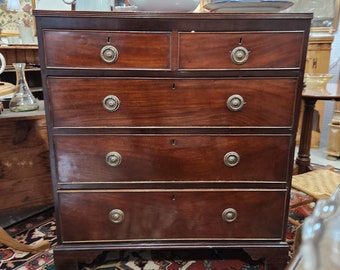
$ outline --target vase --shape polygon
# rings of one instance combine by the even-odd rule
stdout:
[[[327,85],[333,76],[334,75],[328,74],[320,74],[306,73],[304,77],[304,81],[306,85],[303,93],[306,95],[328,95],[330,94],[327,89]]]
[[[313,211],[313,214],[305,219],[302,229],[302,244],[300,248],[302,255],[303,269],[314,270],[331,270],[340,269],[340,226],[339,228],[340,220],[340,185],[329,199],[319,199]],[[332,186],[333,182],[336,186],[337,178],[326,184],[327,188]]]
[[[14,112],[18,112],[33,111],[39,109],[39,106],[36,99],[31,92],[27,83],[25,75],[25,68],[26,64],[24,63],[13,63],[16,73],[16,87],[15,92],[11,100],[10,101],[9,106],[10,110]]]

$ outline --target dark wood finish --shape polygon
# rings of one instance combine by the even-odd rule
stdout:
[[[237,46],[243,43],[251,50],[251,54],[255,52],[246,63],[242,65],[242,69],[252,68],[250,69],[260,68],[264,69],[273,68],[299,68],[301,65],[300,51],[302,50],[304,36],[304,32],[284,33],[263,32],[259,31],[255,32],[247,32],[246,30],[241,33],[226,32],[218,33],[179,33],[179,47],[180,51],[179,58],[179,69],[231,69],[235,68],[235,64],[230,61],[221,61],[221,57],[227,60],[230,52]],[[271,52],[271,56],[268,58],[268,52]],[[202,42],[202,40],[210,40],[207,42]],[[285,43],[280,41],[285,40]]]
[[[282,228],[284,227],[282,215],[273,215],[273,213],[283,213],[286,193],[284,189],[280,190],[258,190],[254,189],[230,190],[219,189],[177,190],[150,190],[88,191],[62,191],[58,192],[59,200],[59,211],[63,233],[61,240],[63,244],[79,243],[132,241],[138,244],[152,243],[159,241],[174,241],[183,242],[193,239],[198,241],[252,240],[281,239]],[[107,217],[112,209],[123,209],[125,215],[124,222],[117,224],[111,222]],[[230,208],[237,209],[238,218],[234,222],[226,222],[221,217],[224,210]],[[102,230],[92,230],[98,226]],[[271,223],[266,219],[271,217]],[[86,205],[86,207],[79,207],[79,205]],[[253,209],[257,209],[255,214]]]
[[[91,261],[99,252],[114,249],[196,249],[213,248],[244,249],[254,260],[264,260],[267,269],[283,269],[287,261],[288,247],[285,237],[295,142],[311,14],[256,13],[242,14],[202,13],[124,13],[35,11],[42,64],[43,82],[50,139],[52,171],[57,213],[58,245],[55,250],[56,269],[78,269],[78,263]],[[242,65],[232,63],[229,51],[238,46],[245,46],[250,52],[248,61]],[[115,46],[119,53],[117,61],[109,65],[100,59],[100,49],[108,44]],[[116,111],[110,112],[103,108],[103,99],[110,94],[119,98],[120,106]],[[230,111],[226,105],[230,95],[241,95],[245,102],[240,110]],[[106,163],[108,152],[118,152],[122,158],[119,166],[113,167]],[[119,223],[114,223],[108,218],[112,209],[122,210],[125,218]],[[225,154],[234,151],[239,157],[237,166],[225,165]],[[236,220],[224,221],[222,212],[230,208],[237,212]]]
[[[45,32],[46,47],[49,49],[46,52],[46,66],[50,67],[73,68],[110,68],[107,63],[103,62],[96,52],[100,52],[103,46],[103,42],[106,43],[108,39],[119,50],[119,62],[114,67],[118,69],[170,69],[170,32],[166,33],[148,33],[114,32],[80,31],[60,31],[54,30]],[[65,44],[74,44],[68,48],[67,54],[65,54]],[[137,43],[141,45],[137,50],[133,45]],[[87,50],[80,50],[80,48],[86,46]]]
[[[54,135],[54,145],[56,156],[58,184],[101,182],[114,183],[135,181],[154,182],[188,181],[192,182],[199,181],[224,183],[233,181],[252,182],[261,181],[285,183],[288,176],[286,168],[289,164],[290,144],[292,137],[283,135],[260,135],[226,136],[201,134],[203,135],[175,134],[171,136],[165,135],[119,135],[115,134],[99,135],[85,135],[78,136],[70,135]],[[106,154],[112,151],[117,151],[122,157],[122,162],[120,166],[115,168],[107,165],[105,161]],[[229,167],[224,164],[224,155],[236,149],[240,157],[240,163],[234,167]],[[263,163],[263,158],[272,161]],[[273,165],[277,170],[272,170]]]
[[[331,100],[340,101],[340,96],[329,95],[321,96],[303,95],[304,107],[304,112],[302,122],[300,142],[299,146],[298,155],[296,159],[296,163],[298,167],[297,170],[299,174],[308,172],[312,170],[311,163],[310,154],[311,142],[313,123],[313,117],[315,105],[318,100]]]
[[[294,110],[296,91],[297,79],[287,78],[273,79],[263,78],[255,79],[250,77],[239,79],[232,78],[214,79],[209,78],[189,79],[145,79],[119,78],[78,78],[54,77],[48,78],[49,92],[53,116],[53,126],[58,127],[97,127],[156,126],[160,127],[175,126],[185,127],[190,126],[200,127],[205,126],[227,127],[231,126],[248,127],[272,127],[293,128],[293,115],[285,112]],[[226,103],[229,97],[236,92],[244,98],[246,105],[243,109],[237,112],[228,110]],[[116,112],[109,112],[102,106],[102,102],[107,95],[116,95],[122,104]],[[77,114],[77,118],[70,118],[69,114]],[[94,110],[97,117],[93,117]],[[185,109],[186,114],[182,115]]]

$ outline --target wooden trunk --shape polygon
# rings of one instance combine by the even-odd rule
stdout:
[[[1,223],[6,225],[31,214],[45,208],[53,205],[48,142],[47,141],[47,135],[46,122],[43,107],[40,111],[23,113],[11,113],[8,109],[0,115],[0,139],[1,143],[0,158],[0,195],[1,201],[0,205],[1,219]],[[21,217],[17,215],[19,212]]]

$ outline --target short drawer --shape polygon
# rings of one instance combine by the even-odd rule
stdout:
[[[285,213],[286,190],[242,190],[238,189],[222,190],[212,190],[156,190],[84,191],[59,191],[58,198],[59,219],[63,243],[92,242],[96,241],[105,242],[163,241],[214,240],[283,240],[285,224],[282,213]]]
[[[108,127],[131,126],[135,127],[156,126],[160,127],[173,126],[187,127],[192,126],[200,127],[205,126],[232,127],[292,127],[294,118],[295,100],[297,84],[297,78],[272,78],[214,79],[180,79],[176,78],[158,79],[94,78],[81,78],[49,77],[47,81],[48,87],[50,108],[52,113],[52,122],[54,127]]]
[[[85,135],[76,134],[72,135],[57,135],[53,136],[58,183],[97,183],[104,182],[108,183],[157,182],[185,181],[190,182],[198,181],[202,182],[252,182],[261,181],[286,182],[288,178],[287,170],[292,138],[287,135],[247,135],[176,135],[140,135]]]
[[[226,69],[264,69],[280,68],[300,69],[302,62],[301,53],[303,44],[304,32],[235,32],[227,33],[223,32],[217,33],[200,33],[193,32],[189,33],[179,33],[179,69],[186,69],[190,70],[203,69],[213,70]]]
[[[45,30],[43,33],[45,52],[45,64],[47,68],[63,68],[67,69],[72,68],[83,69],[87,68],[100,69],[117,69],[121,70],[128,69],[162,69],[166,70],[170,69],[170,33],[164,32],[115,32],[99,31]]]

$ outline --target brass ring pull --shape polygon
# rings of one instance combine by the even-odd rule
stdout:
[[[121,164],[122,160],[122,156],[117,152],[109,152],[106,156],[105,160],[108,165],[112,167],[117,167]]]
[[[237,218],[237,211],[235,209],[231,208],[228,208],[224,210],[222,214],[222,219],[225,221],[230,223],[231,222],[235,221]]]
[[[104,108],[108,111],[113,112],[118,110],[120,106],[120,101],[118,97],[113,95],[109,95],[104,98],[103,103]]]
[[[118,209],[112,209],[114,210],[110,211],[109,216],[109,220],[114,223],[117,224],[122,223],[124,220],[124,212],[122,210]]]
[[[107,63],[115,63],[118,59],[119,54],[117,49],[113,46],[111,45],[107,45],[102,48],[100,52],[100,56],[103,61]]]
[[[245,47],[241,46],[237,46],[239,47],[235,47],[231,52],[231,59],[233,62],[234,63],[238,65],[241,65],[247,62],[247,59],[248,61],[250,51],[248,51]]]
[[[236,94],[229,97],[226,103],[227,106],[230,111],[240,111],[246,103],[241,95]]]
[[[233,167],[237,165],[240,161],[240,157],[238,153],[236,152],[231,151],[226,154],[225,154],[224,158],[224,162],[226,166],[231,167]]]

